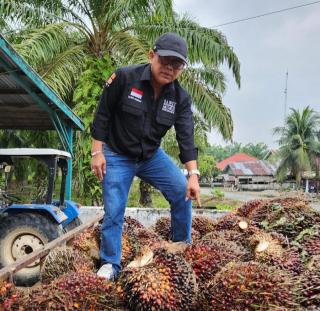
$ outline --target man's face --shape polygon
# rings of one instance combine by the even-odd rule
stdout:
[[[179,76],[182,71],[184,67],[183,61],[176,57],[170,56],[160,56],[154,51],[149,51],[149,58],[151,66],[152,76],[156,83],[163,86],[173,81]]]

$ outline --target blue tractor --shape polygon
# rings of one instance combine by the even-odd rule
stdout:
[[[78,217],[79,213],[79,204],[65,199],[66,178],[68,169],[68,161],[71,157],[68,152],[52,149],[17,148],[19,149],[0,149],[0,170],[4,185],[2,190],[0,187],[0,268],[11,264],[25,256],[42,247],[50,241],[57,238],[65,232],[81,224]],[[18,197],[10,193],[7,189],[7,178],[13,168],[13,164],[21,158],[30,157],[43,162],[47,166],[49,174],[46,193],[42,202],[30,200],[27,204],[21,202]],[[38,260],[15,274],[14,279],[16,285],[24,286],[28,286],[32,285],[39,280],[40,270],[40,261]],[[59,198],[55,200],[53,199],[55,180],[59,169],[61,169],[61,184]]]

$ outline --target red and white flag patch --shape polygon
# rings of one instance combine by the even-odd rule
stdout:
[[[143,96],[143,92],[142,91],[135,88],[132,88],[131,91],[130,95],[133,97],[141,100],[142,96]]]

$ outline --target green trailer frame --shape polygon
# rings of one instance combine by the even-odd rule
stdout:
[[[0,34],[0,129],[19,129],[42,130],[56,130],[64,149],[70,153],[73,157],[72,147],[73,143],[73,134],[74,130],[84,130],[84,126],[80,118],[76,116],[70,108],[43,80],[25,61]],[[66,199],[71,199],[72,163],[72,159],[69,160],[67,179],[66,182]]]

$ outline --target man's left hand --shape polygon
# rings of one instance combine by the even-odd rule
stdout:
[[[198,180],[198,176],[195,174],[194,174],[189,177],[187,187],[186,199],[197,200],[197,203],[198,207],[201,207],[200,192],[200,188]]]

